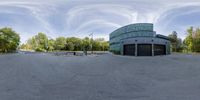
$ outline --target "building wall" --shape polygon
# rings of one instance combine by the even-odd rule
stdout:
[[[123,45],[126,44],[144,43],[149,44],[149,43],[166,45],[167,50],[166,50],[168,55],[170,52],[170,43],[167,39],[163,39],[167,37],[160,35],[158,35],[158,38],[155,31],[153,31],[153,24],[149,23],[139,23],[137,24],[133,24],[125,26],[116,30],[110,34],[110,51],[119,54],[123,54]]]
[[[123,50],[124,50],[123,46],[129,44],[156,44],[165,45],[166,47],[166,54],[170,54],[170,42],[167,40],[159,38],[153,37],[132,37],[134,38],[129,38],[121,40],[120,43],[120,48],[119,46],[120,50],[120,54],[124,55],[123,54]]]

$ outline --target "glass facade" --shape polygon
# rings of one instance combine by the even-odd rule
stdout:
[[[119,55],[121,51],[123,46],[121,45],[123,44],[122,41],[123,40],[131,38],[144,37],[156,38],[160,38],[161,40],[161,38],[166,40],[167,38],[167,37],[160,35],[156,35],[156,33],[153,29],[153,24],[151,23],[136,23],[138,24],[133,24],[125,26],[116,30],[110,34],[110,51],[115,53],[119,53]]]
[[[149,23],[140,23],[136,24],[133,24],[125,26],[116,30],[110,34],[110,49],[111,51],[120,52],[120,40],[128,38],[137,37],[142,37],[140,36],[147,37],[152,37],[156,34],[155,33],[153,30],[153,24]]]

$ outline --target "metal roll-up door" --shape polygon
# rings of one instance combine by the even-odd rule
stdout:
[[[154,44],[154,53],[155,57],[157,55],[166,55],[166,45],[164,45]]]
[[[124,55],[135,56],[135,44],[127,44],[129,45],[124,45]]]
[[[137,49],[138,50],[137,53],[138,51],[138,56],[152,56],[152,44],[138,44]]]

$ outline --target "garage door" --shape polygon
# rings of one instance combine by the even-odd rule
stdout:
[[[137,51],[138,49],[137,53],[138,51],[138,56],[152,56],[152,45],[150,44],[138,44],[138,45],[137,49],[138,47]]]
[[[128,55],[133,56],[135,55],[135,44],[127,44],[129,45],[124,45],[124,55]]]
[[[154,55],[166,55],[166,46],[165,45],[161,45],[155,44],[154,47]]]

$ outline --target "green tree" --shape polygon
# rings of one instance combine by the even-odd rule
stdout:
[[[92,46],[94,47],[92,47],[94,51],[101,51],[101,44],[103,44],[99,41],[95,40],[92,42]]]
[[[193,29],[195,28],[191,27],[187,30],[187,35],[184,41],[185,47],[186,45],[186,50],[190,52],[200,52],[200,28]]]
[[[56,48],[54,48],[55,42],[55,40],[51,39],[49,40],[48,41],[48,51],[52,51]]]
[[[68,42],[67,44],[66,42],[66,49],[65,50],[69,51],[73,51],[74,49],[74,44],[72,42]]]
[[[44,33],[39,33],[26,41],[28,42],[26,43],[28,50],[30,50],[28,49],[37,51],[42,52],[50,50],[49,49],[48,45],[49,47],[49,42],[48,44],[49,41],[47,35]]]
[[[172,34],[171,34],[168,36],[170,40],[173,53],[174,52],[178,51],[177,50],[177,32],[175,31],[173,31]]]
[[[20,49],[25,50],[31,50],[29,46],[29,45],[22,43],[24,44],[20,45]]]
[[[182,41],[179,37],[178,39],[178,36],[176,35],[178,35],[176,31],[173,31],[172,34],[171,34],[168,36],[170,40],[173,53],[174,52],[178,52],[182,51],[183,46]]]
[[[42,33],[38,33],[35,37],[35,40],[37,47],[36,49],[40,51],[40,50],[43,51],[48,50],[48,38],[46,34]]]
[[[193,45],[194,43],[193,47],[193,51],[196,52],[200,52],[200,29],[199,28],[195,28],[197,29],[195,30],[193,36],[194,34],[193,39]]]
[[[94,40],[94,50],[99,51],[105,51],[109,50],[109,43],[107,41],[106,42],[104,38],[98,38]]]
[[[61,51],[59,50],[76,51],[87,51],[92,50],[91,47],[92,44],[93,46],[93,50],[95,51],[99,51],[108,50],[109,46],[109,43],[107,42],[102,38],[97,39],[93,40],[92,40],[87,37],[86,37],[83,39],[78,38],[74,37],[69,37],[67,38],[63,37],[59,37],[54,40],[55,39],[48,39],[46,35],[42,33],[37,33],[39,34],[35,36],[29,39],[28,39],[27,43],[22,45],[21,48],[24,48],[37,51],[52,51],[56,50]]]
[[[91,50],[90,43],[90,39],[87,37],[86,37],[82,40],[83,42],[82,47],[83,45],[83,50],[87,51]]]
[[[6,28],[8,27],[0,29],[0,52],[6,53],[8,52],[12,52],[16,51],[18,47],[20,42],[20,38],[19,34],[18,34],[10,28]]]
[[[54,45],[55,50],[65,50],[66,41],[65,37],[59,37],[57,38],[56,39]]]
[[[102,49],[100,50],[104,51],[108,51],[109,49],[109,42],[104,41],[104,43],[103,41],[101,47]]]
[[[76,51],[80,51],[82,48],[82,40],[79,38],[73,37],[69,37],[71,38],[66,38],[67,45],[68,43],[73,44],[73,50]]]
[[[33,38],[28,39],[26,44],[28,48],[28,51],[30,49],[31,50],[35,50],[36,49],[38,44],[37,45],[35,37],[31,37]]]
[[[187,31],[187,35],[184,41],[184,43],[186,46],[187,51],[191,51],[192,53],[193,49],[193,44],[194,46],[193,41],[193,29],[194,31],[193,27],[190,27]]]

